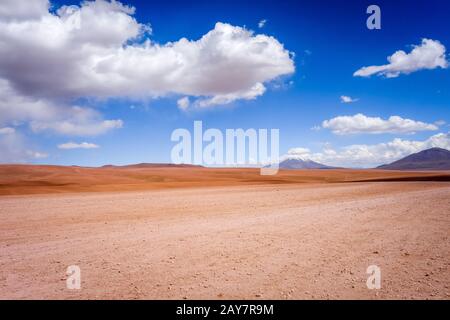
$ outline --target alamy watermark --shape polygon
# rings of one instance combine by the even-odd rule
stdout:
[[[376,289],[381,289],[381,268],[376,265],[371,265],[367,267],[366,273],[370,275],[369,276],[366,282],[367,288],[371,290]]]
[[[366,13],[371,15],[367,18],[366,25],[369,30],[377,30],[381,29],[381,10],[379,6],[377,5],[371,5],[367,7]]]
[[[67,268],[66,273],[68,277],[67,276],[66,283],[66,288],[72,290],[77,290],[81,289],[81,270],[79,266],[75,265],[72,265]]]
[[[278,172],[279,158],[279,129],[226,129],[224,134],[220,129],[210,128],[203,132],[203,125],[202,121],[194,121],[193,134],[187,129],[183,128],[179,128],[173,131],[171,135],[171,141],[178,142],[171,150],[171,161],[175,164],[190,164],[220,167],[260,167],[260,175],[273,175]]]

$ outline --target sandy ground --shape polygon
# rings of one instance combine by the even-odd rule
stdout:
[[[0,197],[0,299],[6,299],[119,299],[349,299],[393,299],[450,299],[450,184],[446,182],[429,182],[382,182],[238,186],[121,192],[64,194]],[[77,264],[81,269],[81,290],[66,289],[66,267]],[[381,290],[368,290],[366,284],[368,265],[378,265],[381,269]]]

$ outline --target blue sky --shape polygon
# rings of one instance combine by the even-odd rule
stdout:
[[[26,158],[26,162],[91,166],[145,162],[170,162],[170,151],[174,144],[169,137],[175,128],[192,128],[194,120],[202,120],[205,128],[280,128],[280,150],[283,155],[293,148],[308,148],[307,152],[295,156],[308,157],[325,163],[359,167],[377,165],[429,146],[448,147],[449,143],[450,101],[450,70],[441,66],[420,67],[394,77],[378,74],[367,76],[354,76],[355,72],[365,66],[378,66],[387,64],[387,57],[400,50],[410,53],[414,45],[421,46],[424,38],[438,42],[445,48],[450,47],[450,21],[448,17],[450,6],[449,1],[375,1],[381,10],[381,30],[369,30],[366,26],[366,8],[374,1],[242,1],[236,2],[188,1],[167,1],[157,2],[122,0],[123,4],[135,7],[133,16],[138,23],[151,25],[152,31],[139,40],[142,44],[146,38],[161,45],[181,39],[197,40],[215,28],[217,21],[272,37],[288,51],[295,54],[292,58],[296,71],[263,82],[266,91],[250,100],[239,98],[225,104],[216,104],[207,108],[191,108],[181,111],[176,102],[185,95],[193,102],[198,96],[178,92],[157,96],[134,97],[77,96],[44,98],[56,105],[62,101],[90,108],[101,114],[102,119],[121,119],[122,125],[98,134],[70,134],[46,130],[36,130],[33,120],[15,119],[11,116],[0,123],[0,128],[11,128],[17,133],[26,149],[37,153],[37,157]],[[360,113],[370,121],[378,117],[384,121],[393,116],[413,120],[412,129],[404,129],[401,122],[380,131],[369,126],[361,132],[340,135],[324,125],[323,121],[345,116],[352,117]],[[22,78],[18,80],[0,66],[0,78],[4,77],[22,95],[38,99],[42,90],[25,91]],[[98,148],[57,148],[69,142],[95,144]],[[52,13],[64,5],[80,4],[76,1],[52,1]],[[361,120],[339,118],[336,122],[343,121],[344,126]],[[333,160],[332,155],[324,156],[324,149],[339,156],[340,160]],[[341,96],[347,96],[357,101],[347,103],[341,102]],[[347,158],[354,154],[361,155],[358,162]],[[401,142],[394,145],[385,145],[399,138]],[[31,63],[24,72],[33,74]],[[257,23],[267,20],[261,29]],[[361,146],[367,146],[361,150],[350,146]],[[12,156],[3,162],[14,162]],[[449,61],[447,51],[442,56]],[[107,33],[110,26],[106,24],[104,28]],[[22,154],[17,160],[24,161]],[[361,152],[372,153],[364,156]]]

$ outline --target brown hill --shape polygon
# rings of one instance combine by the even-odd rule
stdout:
[[[394,170],[450,170],[450,151],[445,149],[439,148],[431,148],[417,153],[412,154],[406,157],[394,162],[390,164],[384,165],[378,167],[379,169]]]

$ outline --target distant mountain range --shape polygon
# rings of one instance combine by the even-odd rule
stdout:
[[[306,160],[293,158],[289,158],[279,163],[279,168],[282,169],[334,169],[335,167],[328,166],[311,160]]]
[[[450,170],[450,151],[442,148],[431,148],[410,155],[389,164],[385,164],[377,167],[377,169],[392,170]],[[300,169],[338,169],[340,168],[326,165],[307,159],[296,158],[292,157],[284,160],[279,163],[279,169],[289,169],[293,170]],[[197,165],[181,164],[177,165],[168,163],[138,163],[140,164],[122,165],[124,166],[106,165],[101,168],[118,168],[141,169],[148,168],[193,167],[202,167]]]
[[[445,149],[439,148],[429,148],[431,149],[424,150],[417,153],[412,154],[394,162],[377,167],[378,169],[393,170],[450,170],[450,151]]]
[[[378,167],[376,169],[393,170],[450,170],[450,151],[442,148],[431,148],[410,155],[389,164],[385,164]],[[279,162],[279,168],[282,169],[337,169],[337,167],[328,166],[311,160],[298,158],[289,158]]]

